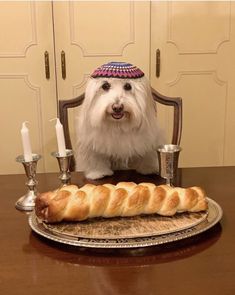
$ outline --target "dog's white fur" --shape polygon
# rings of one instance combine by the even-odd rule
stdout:
[[[158,173],[158,163],[156,150],[157,146],[164,143],[164,134],[159,129],[156,118],[156,108],[153,100],[149,83],[145,77],[137,79],[97,78],[89,78],[85,93],[85,98],[78,116],[77,132],[76,165],[76,170],[84,171],[87,178],[92,179],[98,179],[113,174],[113,170],[118,169],[134,169],[143,174]],[[112,112],[112,105],[115,103],[124,105],[124,116],[120,119],[114,119],[111,114]],[[112,86],[108,91],[102,89],[102,85],[106,81]],[[128,91],[123,88],[125,83],[129,83],[133,89]]]

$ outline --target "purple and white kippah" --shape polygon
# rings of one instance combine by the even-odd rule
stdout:
[[[110,62],[108,63],[103,65],[98,68],[92,73],[91,77],[96,78],[102,77],[111,78],[116,78],[135,79],[140,78],[144,76],[144,74],[140,69],[133,65],[129,63],[121,62]]]

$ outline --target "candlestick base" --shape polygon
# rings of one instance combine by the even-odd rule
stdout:
[[[23,211],[32,211],[34,209],[35,203],[35,198],[38,195],[31,191],[29,192],[20,198],[19,199],[15,204],[16,209]]]
[[[66,156],[60,156],[58,152],[52,152],[51,155],[57,159],[59,165],[60,173],[59,179],[61,180],[61,186],[65,186],[70,184],[71,176],[69,168],[70,166],[70,162],[73,155],[73,151],[69,149],[67,149],[66,152]]]
[[[28,178],[26,185],[28,188],[28,190],[26,194],[18,199],[18,200],[15,204],[16,209],[23,211],[32,211],[34,208],[35,204],[35,200],[38,193],[36,187],[37,183],[38,183],[36,179],[35,180],[37,163],[41,156],[37,154],[33,154],[33,160],[31,161],[25,161],[24,157],[25,156],[21,155],[16,158],[16,161],[23,164],[27,178]]]

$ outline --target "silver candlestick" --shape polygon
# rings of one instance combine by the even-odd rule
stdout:
[[[27,193],[18,200],[15,205],[16,208],[23,211],[31,211],[34,209],[35,203],[35,199],[38,193],[37,194],[36,186],[38,182],[35,178],[36,176],[37,161],[42,157],[38,154],[33,154],[33,160],[31,161],[25,161],[24,157],[25,156],[21,155],[16,158],[16,161],[23,164],[25,171],[26,175],[28,179],[26,183],[28,189]]]
[[[66,151],[66,156],[59,156],[61,155],[57,152],[52,152],[52,156],[54,156],[58,161],[60,172],[59,180],[60,178],[62,185],[63,186],[68,185],[70,182],[71,176],[69,168],[70,166],[70,162],[73,155],[73,151],[68,149]]]
[[[178,160],[180,151],[182,150],[180,146],[171,144],[166,144],[158,147],[157,154],[158,152],[159,166],[160,176],[166,179],[166,184],[172,186],[177,174],[178,164]]]

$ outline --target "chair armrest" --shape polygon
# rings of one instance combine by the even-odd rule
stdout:
[[[179,145],[181,140],[182,128],[182,98],[178,97],[168,97],[161,94],[152,88],[151,88],[153,99],[158,102],[164,105],[173,106],[174,108],[173,128],[172,142],[170,143],[174,144]]]

